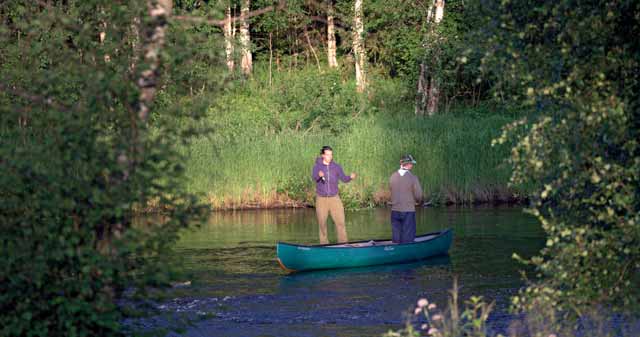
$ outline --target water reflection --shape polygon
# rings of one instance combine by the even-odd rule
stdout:
[[[352,282],[362,276],[366,277],[369,280],[367,285],[371,285],[371,281],[375,279],[380,280],[387,280],[397,277],[414,277],[422,272],[426,271],[431,267],[437,267],[446,268],[451,266],[451,260],[449,255],[437,256],[425,260],[408,263],[389,265],[383,265],[354,268],[312,271],[289,274],[280,278],[280,283],[279,292],[285,292],[294,291],[298,288],[306,288],[310,285],[323,286],[322,282]]]
[[[417,211],[417,233],[425,233],[450,228],[454,229],[454,239],[449,255],[406,264],[375,266],[351,269],[318,271],[288,275],[279,268],[275,260],[275,242],[281,241],[311,244],[319,243],[314,209],[228,212],[213,213],[209,221],[198,228],[183,234],[175,252],[183,259],[183,267],[192,277],[192,287],[180,290],[169,309],[196,316],[203,312],[213,317],[200,322],[187,331],[188,336],[351,336],[378,335],[390,329],[397,329],[404,323],[403,313],[409,312],[418,298],[423,297],[444,305],[454,278],[459,279],[461,298],[479,294],[496,301],[496,312],[491,318],[498,328],[509,303],[509,298],[522,284],[518,272],[522,267],[510,258],[514,251],[526,257],[536,253],[544,244],[543,233],[535,219],[514,208],[430,208]],[[389,209],[346,212],[349,240],[361,240],[390,237]],[[334,240],[333,226],[329,226],[330,236]]]

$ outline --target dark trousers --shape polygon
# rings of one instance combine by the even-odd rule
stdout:
[[[402,243],[413,242],[415,238],[416,230],[416,221],[415,212],[406,212],[392,211],[391,214],[392,236],[392,241],[395,243]]]

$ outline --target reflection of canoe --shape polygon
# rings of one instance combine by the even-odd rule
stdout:
[[[277,244],[277,255],[280,266],[289,272],[308,270],[358,267],[375,265],[399,263],[419,260],[447,253],[452,241],[452,231],[448,229],[443,231],[417,236],[413,243],[395,244],[388,240],[378,240],[351,242],[342,244],[312,245],[302,245],[279,242]]]
[[[410,284],[424,290],[423,287],[447,289],[450,287],[451,260],[449,255],[440,255],[421,260],[404,263],[368,266],[362,267],[304,271],[286,274],[279,277],[278,293],[291,297],[302,296],[306,298],[312,294],[322,296],[327,293],[358,294],[362,295],[362,288],[369,288],[371,292],[364,291],[373,296],[386,296],[388,289],[397,289],[399,280],[406,286]],[[400,312],[407,308],[403,308],[397,311]]]
[[[448,267],[452,264],[449,255],[440,255],[425,259],[403,263],[380,265],[376,265],[353,268],[327,269],[310,272],[300,272],[287,274],[280,278],[281,283],[285,283],[291,285],[299,284],[303,286],[308,286],[317,282],[340,280],[364,277],[368,277],[372,274],[380,275],[383,278],[390,275],[394,276],[390,279],[394,279],[399,275],[410,275],[425,268]]]

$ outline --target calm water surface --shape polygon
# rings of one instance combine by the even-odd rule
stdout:
[[[510,257],[515,252],[526,258],[534,254],[544,245],[543,232],[534,218],[525,214],[518,208],[430,208],[417,211],[417,234],[448,228],[454,229],[454,240],[449,256],[439,257],[415,263],[329,271],[320,271],[289,275],[280,270],[275,260],[275,242],[318,243],[317,226],[314,209],[217,212],[197,229],[184,234],[178,245],[177,254],[183,259],[182,266],[191,276],[192,286],[174,291],[173,298],[159,305],[165,312],[178,314],[194,320],[193,325],[178,335],[191,336],[377,336],[391,329],[400,329],[417,300],[423,297],[444,306],[454,278],[458,279],[461,297],[465,299],[472,295],[481,295],[497,304],[490,320],[493,331],[504,332],[511,317],[507,312],[510,298],[522,284],[519,274],[521,266]],[[346,212],[349,240],[359,240],[390,237],[389,209]],[[330,238],[335,239],[335,233],[330,230]]]

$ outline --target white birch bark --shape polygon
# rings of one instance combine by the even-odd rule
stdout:
[[[438,59],[439,56],[437,52],[433,54],[435,58],[429,61],[430,67],[423,61],[420,65],[420,71],[416,96],[416,100],[415,115],[434,115],[438,110],[440,94],[440,79],[436,69],[433,68],[440,63]],[[429,40],[433,43],[438,40],[436,35],[438,34],[435,28],[443,20],[444,12],[445,0],[434,0],[427,13],[428,35]],[[437,46],[430,45],[426,48],[433,48],[437,50]]]
[[[427,107],[427,114],[430,116],[435,114],[438,110],[440,95],[440,77],[432,73],[429,88],[429,99]],[[436,35],[435,27],[443,20],[444,12],[445,0],[435,0],[435,14],[432,29]]]
[[[140,17],[134,17],[132,23],[130,27],[130,34],[131,48],[133,53],[129,67],[130,73],[135,73],[136,66],[139,60],[140,48],[140,41],[141,37],[140,35],[141,21]]]
[[[436,0],[435,3],[435,15],[434,22],[437,24],[441,22],[443,18],[444,14],[444,12],[445,0]]]
[[[140,91],[135,112],[139,120],[131,126],[131,140],[133,147],[129,152],[123,151],[117,156],[117,163],[123,168],[121,177],[114,179],[119,184],[128,182],[131,170],[138,164],[143,152],[143,148],[138,135],[139,129],[138,124],[146,124],[151,106],[157,91],[160,74],[161,53],[165,44],[169,19],[172,12],[172,0],[148,0],[147,5],[149,18],[142,28],[144,32],[141,46],[142,58],[146,68],[139,74],[136,83]],[[117,250],[112,245],[112,238],[121,238],[129,223],[118,222],[107,227],[99,236],[100,240],[95,244],[99,251],[113,254]]]
[[[366,60],[366,52],[364,46],[364,34],[363,15],[362,4],[363,0],[355,0],[354,13],[353,47],[355,60],[356,79],[357,89],[358,92],[365,92],[367,84],[365,64]]]
[[[248,18],[246,17],[249,12],[250,8],[250,0],[243,0],[241,5],[240,24],[240,30],[239,28],[240,35],[241,57],[241,66],[242,70],[245,75],[250,75],[252,71],[252,56],[250,47],[250,34]]]
[[[144,61],[148,68],[141,73],[137,82],[140,92],[138,108],[138,117],[143,122],[147,121],[150,106],[156,94],[159,74],[158,71],[160,64],[160,55],[165,43],[166,32],[168,28],[168,23],[172,10],[172,0],[156,0],[154,1],[148,1],[149,14],[151,21],[148,28],[151,32],[145,40],[142,47]]]
[[[337,50],[336,43],[335,33],[334,14],[334,10],[332,0],[327,0],[327,52],[328,64],[331,69],[337,67],[336,50]]]
[[[232,19],[231,4],[230,6],[230,2],[227,6],[225,14],[225,19],[223,31],[224,31],[225,48],[226,58],[226,63],[228,68],[231,73],[234,69],[234,41],[235,31]]]

